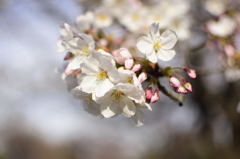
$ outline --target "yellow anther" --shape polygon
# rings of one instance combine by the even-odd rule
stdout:
[[[107,20],[107,16],[103,14],[99,15],[98,14],[97,19],[102,22]]]
[[[133,82],[133,77],[128,77],[127,82],[128,83],[132,84]]]
[[[85,54],[88,54],[89,52],[89,50],[87,46],[83,46],[81,49],[81,52]]]
[[[155,43],[154,41],[153,47],[155,51],[158,51],[161,47],[161,46],[160,42],[156,41]]]
[[[116,89],[116,91],[115,89],[112,93],[112,97],[113,97],[117,100],[118,100],[124,95],[121,91]]]
[[[131,19],[133,20],[131,21],[136,21],[140,18],[138,14],[132,14]]]
[[[98,72],[97,76],[97,80],[103,80],[107,78],[107,73],[105,71],[102,71]]]

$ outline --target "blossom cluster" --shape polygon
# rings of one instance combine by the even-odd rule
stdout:
[[[211,17],[209,19],[206,23],[206,31],[209,35],[209,39],[206,46],[212,50],[217,50],[217,51],[222,58],[220,59],[223,59],[223,65],[221,70],[224,70],[226,75],[226,79],[230,81],[235,81],[240,79],[240,48],[239,44],[240,38],[240,32],[239,28],[240,22],[240,14],[238,8],[235,8],[230,6],[230,2],[225,0],[221,1],[217,0],[207,0],[205,4],[205,6],[206,10],[210,13]],[[238,6],[237,4],[236,7]]]
[[[177,34],[173,31],[169,29],[162,30],[160,23],[154,21],[149,27],[148,34],[135,38],[125,39],[117,34],[118,31],[112,32],[115,28],[111,28],[114,22],[113,15],[105,12],[95,11],[97,12],[88,12],[77,17],[75,26],[64,23],[60,29],[60,39],[57,44],[59,51],[66,52],[64,69],[62,75],[62,77],[66,83],[68,88],[74,96],[84,102],[84,108],[89,112],[95,115],[105,118],[110,118],[121,114],[128,118],[130,118],[139,126],[143,124],[143,109],[152,110],[150,104],[157,102],[160,97],[159,92],[162,92],[171,98],[180,102],[175,94],[185,94],[192,91],[192,86],[180,72],[185,72],[191,78],[196,78],[196,71],[185,67],[170,67],[161,68],[157,62],[162,62],[169,61],[174,58],[176,52],[174,48],[178,40]],[[159,78],[167,78],[172,88],[173,92],[166,91],[164,86],[161,85]],[[136,33],[132,30],[132,37],[136,37]],[[133,24],[140,28],[139,24]],[[130,45],[127,43],[133,40]]]

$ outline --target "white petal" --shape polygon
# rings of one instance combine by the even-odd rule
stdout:
[[[104,79],[106,80],[100,81],[98,82],[97,85],[95,93],[96,97],[103,97],[101,96],[105,95],[105,93],[109,91],[114,85],[111,83],[109,79]]]
[[[99,69],[98,65],[99,65],[97,61],[95,59],[91,58],[87,60],[86,60],[80,65],[82,73],[84,73],[88,75],[95,75],[98,71],[99,73]]]
[[[164,61],[169,61],[170,60],[175,56],[176,52],[173,50],[168,50],[160,49],[158,53],[157,54],[158,59]]]
[[[171,49],[176,45],[177,41],[177,37],[176,33],[170,30],[166,30],[166,31],[162,33],[161,38],[161,44],[163,49]]]
[[[157,63],[157,57],[155,52],[154,51],[146,55],[147,59],[153,63]]]
[[[136,125],[137,126],[142,126],[143,124],[143,112],[139,110],[138,110],[133,117],[134,118],[132,118]]]
[[[150,53],[153,49],[153,45],[151,39],[149,37],[143,36],[144,37],[140,37],[137,42],[137,48],[141,53],[145,54]]]
[[[101,113],[105,118],[109,118],[113,117],[121,112],[120,106],[118,102],[117,104],[116,102],[111,100],[111,98],[107,98],[102,104],[101,102]]]
[[[81,62],[82,64],[83,59],[79,56],[76,57],[72,60],[71,60],[66,69],[65,72],[69,72],[73,70],[81,68],[80,67]]]
[[[111,111],[110,107],[108,107],[102,106],[101,109],[101,114],[106,118],[110,118],[116,115],[116,114],[112,109]]]
[[[141,103],[144,102],[144,91],[138,87],[134,85],[126,83],[126,84],[121,83],[119,84],[118,84],[114,87],[120,90],[129,98],[133,100],[137,103]]]
[[[110,53],[108,53],[103,50],[99,50],[96,52],[94,52],[93,56],[99,61],[99,65],[103,70],[107,71],[108,76],[111,81],[116,82],[118,81],[120,77],[119,76],[116,66],[116,64],[113,57]]]
[[[134,114],[135,116],[136,108],[134,104],[133,101],[129,100],[131,99],[125,98],[121,100],[124,102],[123,112],[123,115],[129,118],[133,116]]]
[[[84,76],[82,79],[81,84],[80,82],[80,87],[83,92],[89,93],[93,93],[95,91],[97,82],[96,80],[97,80],[95,76]]]
[[[65,80],[67,87],[67,88],[69,91],[75,88],[76,86],[77,88],[78,82],[78,81],[75,75],[67,75],[64,80]]]
[[[160,29],[159,27],[159,23],[153,23],[150,28],[150,36],[152,37],[159,36],[159,30],[160,32],[159,28]]]

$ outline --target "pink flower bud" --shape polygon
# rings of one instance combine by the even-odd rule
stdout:
[[[144,82],[147,78],[147,74],[144,72],[142,72],[138,77],[138,81],[139,79],[140,83]]]
[[[140,70],[141,68],[141,64],[135,64],[132,69],[133,72],[136,72]]]
[[[184,84],[184,86],[188,91],[192,92],[192,85],[188,82]]]
[[[154,103],[158,101],[159,99],[159,91],[160,90],[156,89],[151,98],[150,103]]]
[[[152,92],[152,88],[149,88],[145,90],[145,95],[146,99],[150,100],[151,99],[153,95]]]
[[[186,93],[188,92],[187,89],[182,86],[179,87],[175,90],[179,93],[187,94]]]
[[[233,56],[235,52],[235,50],[233,46],[231,45],[225,45],[224,47],[225,53],[226,51],[227,56]]]
[[[108,45],[108,41],[105,39],[100,39],[99,44],[102,46],[107,46]]]
[[[117,63],[122,64],[124,64],[126,60],[133,58],[132,57],[132,56],[128,50],[129,49],[123,48],[121,48],[121,49],[113,51],[112,54]]]
[[[196,78],[197,76],[196,71],[194,69],[184,68],[184,70],[188,75],[190,78]]]
[[[171,78],[170,76],[169,82],[171,86],[176,88],[181,86],[181,83],[176,77],[172,76]]]
[[[129,70],[133,67],[134,63],[134,60],[132,59],[127,59],[126,61],[125,59],[124,65],[125,63],[125,68]]]

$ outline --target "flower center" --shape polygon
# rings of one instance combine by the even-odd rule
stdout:
[[[118,100],[124,95],[121,91],[116,89],[116,90],[113,91],[111,95],[113,96],[111,97],[113,97],[117,100]]]
[[[99,15],[97,18],[99,21],[103,22],[107,20],[107,16],[102,14],[103,15]]]
[[[81,52],[85,54],[88,54],[89,52],[89,50],[87,46],[83,46],[81,49]]]
[[[97,80],[103,80],[107,78],[107,73],[105,71],[102,71],[98,72],[97,76]]]
[[[128,83],[132,84],[133,82],[133,78],[132,77],[128,77],[127,82]]]
[[[161,48],[161,43],[157,41],[156,40],[153,44],[153,47],[156,52]]]
[[[155,22],[159,22],[161,18],[159,18],[161,17],[157,15],[153,15],[152,19],[154,23]]]
[[[139,15],[137,14],[132,14],[131,18],[133,22],[135,22],[139,20]]]

